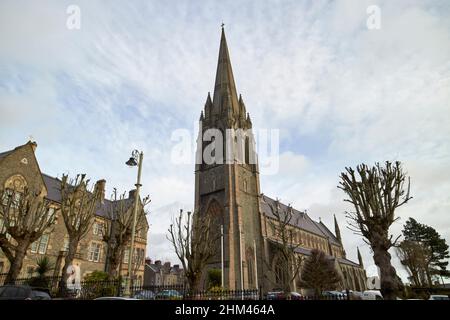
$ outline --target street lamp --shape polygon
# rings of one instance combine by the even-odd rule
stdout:
[[[137,216],[139,197],[139,192],[141,185],[140,181],[141,179],[142,162],[143,158],[143,152],[139,152],[138,150],[133,150],[131,158],[125,163],[129,166],[138,166],[137,184],[135,184],[136,188],[134,203],[133,221],[131,238],[130,253],[128,261],[128,278],[126,292],[127,295],[130,295],[131,293],[132,265],[132,260],[134,256],[134,251],[135,233]]]

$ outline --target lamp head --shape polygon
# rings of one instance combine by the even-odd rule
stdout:
[[[137,150],[133,150],[132,155],[128,161],[125,163],[129,166],[137,166],[138,164],[139,151]]]
[[[130,159],[125,163],[129,166],[137,166],[137,162],[135,158],[134,157],[130,157]]]

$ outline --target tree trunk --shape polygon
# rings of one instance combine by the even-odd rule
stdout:
[[[380,272],[381,292],[384,298],[388,300],[396,300],[397,294],[401,288],[401,286],[397,277],[395,269],[391,263],[391,256],[388,251],[387,247],[383,245],[381,241],[372,241],[372,249],[374,253],[373,257],[376,265],[380,268]]]
[[[200,276],[198,275],[190,275],[188,278],[189,287],[189,291],[192,293],[194,293],[198,291],[199,289],[200,280]]]
[[[109,267],[108,274],[111,279],[113,279],[117,278],[119,274],[118,270],[121,260],[122,253],[122,249],[120,247],[116,247],[113,251],[112,249],[109,258]]]
[[[22,268],[23,262],[23,260],[26,254],[26,252],[30,244],[30,242],[28,239],[24,239],[19,241],[15,250],[15,253],[14,258],[10,263],[10,268],[7,275],[5,280],[5,284],[12,283],[16,282],[15,281],[18,277]]]
[[[60,288],[66,288],[66,284],[68,277],[67,270],[70,265],[72,265],[77,249],[79,241],[80,240],[73,239],[75,240],[69,240],[69,246],[67,254],[65,257],[64,261],[64,265],[62,271],[62,275],[61,279]]]

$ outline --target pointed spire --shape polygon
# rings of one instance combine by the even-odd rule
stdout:
[[[210,92],[208,92],[208,95],[205,104],[204,108],[205,112],[205,116],[206,118],[210,118],[211,113],[212,109],[212,102],[210,94]]]
[[[363,262],[361,254],[359,250],[359,247],[357,247],[357,255],[359,263],[360,266],[363,267]]]
[[[342,245],[342,240],[339,227],[335,214],[334,216],[335,232],[336,237]]]
[[[214,110],[221,110],[221,107],[226,108],[230,108],[231,114],[239,114],[239,106],[237,93],[228,49],[227,43],[223,26],[222,25],[222,30],[221,37],[215,83],[213,99]],[[222,103],[226,103],[226,105],[222,106]]]

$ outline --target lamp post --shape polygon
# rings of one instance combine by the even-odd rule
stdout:
[[[132,260],[134,256],[134,250],[135,234],[137,215],[138,208],[139,202],[139,192],[141,185],[140,181],[141,179],[142,162],[143,158],[143,152],[139,152],[137,149],[132,152],[132,157],[125,163],[129,166],[138,166],[137,184],[135,184],[136,188],[134,203],[133,221],[132,228],[130,249],[130,253],[128,261],[128,276],[126,290],[126,295],[131,295],[132,266]]]

